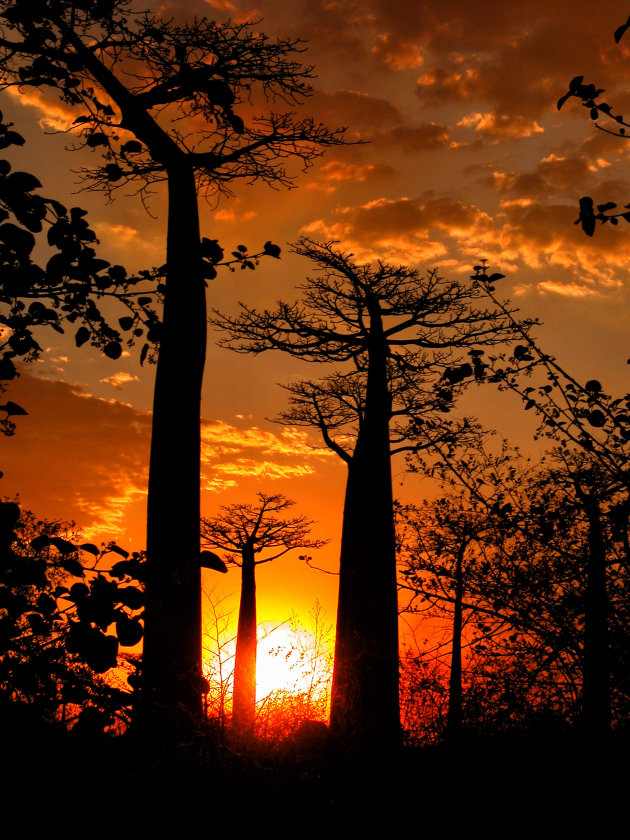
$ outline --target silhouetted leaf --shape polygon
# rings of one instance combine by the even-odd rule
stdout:
[[[588,380],[585,385],[585,390],[594,393],[598,393],[602,391],[602,386],[600,382],[596,380]]]
[[[118,359],[122,354],[122,347],[120,343],[115,341],[112,341],[104,346],[103,351],[105,355],[114,360]]]
[[[87,342],[90,338],[90,332],[88,328],[82,325],[78,330],[75,336],[75,343],[77,347],[80,347]]]
[[[29,255],[35,246],[35,237],[29,232],[9,222],[0,225],[0,241],[4,242],[18,253]]]
[[[108,139],[106,134],[101,132],[95,132],[87,138],[86,142],[87,146],[93,148],[102,145],[107,145]]]
[[[106,546],[105,553],[112,552],[116,553],[125,558],[125,559],[129,557],[129,552],[114,543],[110,543]]]
[[[136,140],[130,140],[122,145],[121,150],[124,153],[129,154],[133,154],[137,153],[142,152],[142,144]]]
[[[123,171],[119,165],[114,163],[110,163],[112,164],[107,164],[104,168],[105,173],[108,181],[113,182],[120,180],[123,176]]]
[[[14,131],[7,131],[4,135],[0,135],[0,150],[8,147],[14,145],[23,146],[25,142],[24,138],[18,133]]]
[[[598,409],[594,409],[586,415],[588,421],[592,426],[597,427],[603,427],[606,421],[606,417],[602,411]]]
[[[82,544],[78,547],[82,550],[92,554],[97,557],[100,553],[99,549],[96,545],[89,543],[85,543],[87,544]]]
[[[70,574],[77,577],[84,576],[85,572],[78,560],[76,558],[69,556],[63,556],[59,562],[62,568]]]
[[[71,599],[76,603],[80,601],[84,600],[90,596],[89,587],[85,584],[80,582],[73,584],[70,588],[69,595]]]
[[[560,110],[564,104],[573,94],[569,91],[561,97],[560,98],[557,103],[557,109]]]
[[[115,624],[116,628],[116,632],[119,644],[125,646],[132,646],[136,644],[142,639],[143,633],[143,629],[142,625],[138,619],[129,617],[122,613],[118,613]]]
[[[19,171],[11,174],[6,180],[6,187],[11,191],[27,193],[35,189],[41,188],[42,185],[36,177],[29,173]]]
[[[627,22],[616,29],[614,35],[614,39],[616,43],[620,43],[619,42],[627,30],[630,26],[630,16]]]
[[[0,360],[0,380],[10,380],[16,377],[17,372],[13,363],[9,358],[3,357]]]
[[[129,316],[124,316],[119,319],[119,323],[122,330],[127,331],[132,328],[134,322],[134,318]]]
[[[200,551],[200,563],[201,567],[217,571],[223,573],[227,573],[228,570],[226,565],[220,557],[214,553],[206,550]]]
[[[144,594],[139,588],[132,586],[123,586],[118,588],[117,595],[119,601],[130,609],[135,610],[141,609],[144,604]]]
[[[27,415],[29,413],[22,408],[22,407],[11,401],[7,401],[4,405],[0,405],[0,411],[5,411],[8,416]]]
[[[589,196],[581,197],[579,202],[580,208],[580,214],[575,224],[581,223],[583,231],[589,236],[593,236],[596,224],[593,201]]]
[[[77,550],[76,546],[71,542],[60,537],[50,537],[50,544],[57,548],[62,554],[71,554],[76,552]]]
[[[46,535],[39,535],[32,540],[29,544],[34,551],[38,552],[47,547],[51,544],[51,538]]]
[[[270,241],[264,243],[263,249],[265,254],[272,257],[279,258],[281,252],[281,248]]]

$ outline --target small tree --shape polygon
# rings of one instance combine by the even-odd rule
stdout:
[[[343,460],[348,469],[343,518],[338,611],[331,712],[331,729],[341,736],[379,745],[398,744],[400,731],[398,685],[398,624],[395,539],[391,471],[391,455],[420,447],[419,439],[453,439],[457,427],[443,419],[467,376],[480,376],[485,366],[478,345],[492,345],[510,338],[513,332],[497,309],[478,306],[483,293],[476,285],[440,279],[435,270],[424,276],[416,269],[379,263],[374,267],[358,264],[331,243],[319,244],[303,238],[293,250],[315,263],[318,274],[302,284],[303,299],[292,304],[280,302],[276,310],[259,312],[242,305],[238,317],[217,316],[215,323],[228,334],[222,343],[238,351],[256,353],[277,349],[308,361],[347,363],[349,368],[318,381],[307,380],[288,387],[292,406],[279,420],[319,428],[326,445]],[[457,355],[467,349],[470,362]]]
[[[288,519],[278,516],[296,503],[280,495],[269,495],[258,493],[258,504],[237,504],[221,507],[222,514],[214,518],[201,520],[201,543],[230,553],[227,560],[241,568],[241,590],[234,670],[232,724],[236,733],[251,736],[254,728],[256,709],[256,670],[257,624],[255,567],[274,560],[290,551],[302,548],[317,549],[325,545],[326,541],[309,539],[309,534],[313,521],[303,516]],[[255,558],[264,552],[264,557]]]
[[[479,522],[490,522],[490,562],[471,564],[466,575],[467,600],[478,611],[510,628],[523,661],[529,660],[561,689],[564,685],[573,698],[569,717],[577,717],[579,707],[584,731],[597,737],[607,732],[613,712],[611,707],[620,703],[625,690],[620,674],[620,652],[626,643],[621,640],[627,594],[628,518],[628,489],[610,468],[615,462],[598,461],[594,451],[571,448],[565,443],[546,454],[542,464],[525,468],[517,454],[504,448],[498,456],[490,456],[482,446],[455,454],[442,452],[430,471],[440,476],[455,493],[479,509]],[[531,401],[540,400],[540,414],[551,413],[555,391],[544,384],[540,390],[526,387]],[[426,584],[406,576],[405,586],[422,591],[431,600],[440,602],[441,594],[427,593]],[[559,440],[570,430],[568,419],[555,434]],[[599,410],[589,406],[583,414]]]
[[[75,124],[85,147],[103,150],[105,164],[83,171],[94,187],[110,194],[127,182],[144,194],[149,185],[162,181],[168,184],[168,216],[163,318],[159,330],[160,347],[155,382],[148,495],[146,619],[143,670],[145,724],[167,731],[177,708],[196,714],[201,713],[201,587],[199,553],[200,397],[206,349],[206,280],[215,277],[218,243],[200,236],[197,193],[229,193],[233,180],[290,184],[285,162],[297,157],[305,166],[327,146],[343,143],[342,132],[332,132],[311,118],[297,119],[292,109],[311,93],[312,70],[294,59],[300,48],[297,41],[268,39],[249,24],[219,23],[203,18],[181,26],[147,12],[134,14],[129,0],[107,0],[91,3],[44,0],[26,4],[5,0],[0,3],[0,78],[3,86],[52,87],[65,104],[79,111]],[[279,110],[245,119],[245,106],[254,100],[280,101]],[[241,248],[235,252],[243,269],[255,267]],[[280,249],[267,242],[266,253],[277,258]]]

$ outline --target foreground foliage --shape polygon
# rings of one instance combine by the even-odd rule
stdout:
[[[144,558],[139,554],[130,555],[112,542],[101,548],[89,543],[80,543],[68,524],[37,520],[29,511],[21,512],[15,502],[1,502],[0,507],[0,691],[4,714],[9,714],[9,705],[27,705],[34,716],[48,722],[59,721],[93,733],[108,727],[123,729],[129,724],[135,671],[133,650],[142,639],[143,591],[137,581],[143,577]],[[111,679],[115,668],[121,668],[116,679]]]

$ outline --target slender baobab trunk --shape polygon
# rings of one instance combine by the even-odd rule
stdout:
[[[233,696],[232,726],[236,734],[247,736],[253,734],[255,721],[256,685],[257,626],[255,569],[254,550],[250,547],[242,551],[241,584],[241,594],[236,645]]]
[[[462,727],[462,637],[463,615],[463,558],[467,544],[463,543],[458,548],[455,567],[455,595],[452,640],[452,648],[449,687],[449,703],[447,723],[447,734],[450,739],[455,739],[460,735]]]
[[[191,714],[201,714],[201,598],[199,525],[200,515],[200,398],[206,347],[206,315],[205,286],[202,274],[197,198],[193,168],[183,161],[169,170],[169,202],[166,285],[163,322],[155,383],[148,497],[146,606],[141,711],[144,725],[168,725],[176,708]]]
[[[348,741],[374,747],[395,746],[400,739],[398,622],[395,542],[389,435],[391,400],[387,385],[385,338],[377,333],[380,317],[372,315],[372,346],[370,350],[365,409],[352,459],[349,464],[343,519],[337,625],[331,707],[331,731]]]
[[[610,703],[608,633],[608,603],[606,579],[606,556],[599,503],[594,494],[587,494],[582,491],[580,497],[584,505],[589,525],[587,577],[585,595],[585,614],[582,703],[583,724],[587,734],[596,738],[604,735],[609,731],[611,714]]]

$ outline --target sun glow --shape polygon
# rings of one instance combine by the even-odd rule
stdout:
[[[334,640],[332,627],[328,624],[317,604],[306,619],[307,625],[294,617],[279,623],[263,622],[258,627],[256,682],[257,727],[266,732],[276,728],[281,719],[297,721],[304,719],[324,720],[328,716],[332,669]],[[208,716],[224,722],[230,720],[232,699],[234,659],[236,639],[231,614],[222,610],[220,605],[209,600],[209,606],[213,614],[211,633],[209,622],[206,627],[204,673],[210,686],[206,701]]]
[[[286,692],[298,695],[304,695],[309,698],[328,690],[331,676],[330,667],[330,649],[317,638],[316,633],[292,622],[267,630],[263,628],[258,644],[257,667],[257,687],[256,694],[258,703],[274,692]]]

